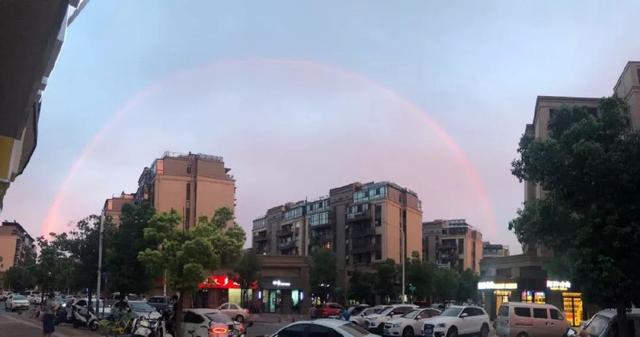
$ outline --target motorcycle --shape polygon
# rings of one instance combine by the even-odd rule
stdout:
[[[98,326],[98,317],[94,314],[92,310],[82,306],[73,305],[72,314],[72,324],[75,329],[81,326],[85,326],[89,328],[89,329],[93,331],[97,330]]]
[[[133,332],[132,337],[163,337],[167,336],[167,329],[164,321],[161,315],[154,315],[152,314],[147,316],[140,316],[134,319],[132,331]]]

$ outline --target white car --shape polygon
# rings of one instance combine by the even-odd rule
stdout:
[[[249,322],[249,311],[234,303],[224,303],[218,307],[218,311],[219,310],[234,320],[240,322]]]
[[[365,324],[365,320],[369,315],[378,314],[390,306],[374,306],[376,307],[371,307],[367,308],[356,314],[350,316],[350,321],[355,324],[362,327],[367,328],[364,324]]]
[[[440,314],[439,310],[431,308],[422,308],[410,312],[400,317],[392,319],[384,325],[383,336],[401,336],[405,337],[417,335],[421,332],[425,319],[431,318]]]
[[[450,306],[439,315],[431,318],[424,321],[423,329],[421,334],[425,337],[457,337],[461,335],[476,334],[480,337],[487,337],[489,333],[490,320],[488,315],[483,308],[475,306]]]
[[[299,321],[288,325],[280,329],[275,334],[263,336],[276,337],[298,337],[311,336],[334,337],[373,337],[377,335],[371,334],[366,330],[350,322],[346,322],[342,320],[330,319],[318,319],[311,321]]]
[[[240,323],[234,322],[229,316],[216,309],[199,308],[195,309],[185,309],[183,319],[180,328],[183,336],[188,337],[226,337],[241,336],[245,334],[246,330]]]
[[[383,330],[384,324],[393,319],[401,316],[413,310],[418,309],[418,305],[406,304],[396,304],[398,305],[393,305],[387,308],[378,314],[368,315],[365,319],[364,327],[370,331],[377,334],[382,334]]]
[[[5,302],[5,310],[10,311],[21,310],[25,310],[29,309],[29,303],[28,298],[24,296],[19,294],[13,294],[9,296]]]

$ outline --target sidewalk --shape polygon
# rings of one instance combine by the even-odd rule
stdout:
[[[250,319],[250,320],[256,323],[288,323],[303,320],[308,320],[310,316],[299,314],[289,314],[267,313],[252,313]]]

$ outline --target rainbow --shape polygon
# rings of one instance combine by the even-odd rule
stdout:
[[[423,110],[393,90],[381,84],[356,73],[336,67],[307,60],[287,59],[249,59],[245,60],[230,60],[208,64],[194,68],[179,71],[152,84],[137,93],[118,108],[114,114],[85,146],[73,163],[69,172],[63,181],[51,204],[41,227],[41,235],[48,236],[55,228],[56,223],[60,222],[59,215],[59,210],[69,191],[69,185],[87,157],[92,154],[99,143],[127,113],[133,110],[153,94],[171,83],[187,80],[192,76],[205,71],[214,71],[218,69],[227,69],[231,67],[241,67],[251,65],[280,65],[292,67],[301,70],[313,71],[336,75],[348,80],[367,85],[374,88],[387,98],[400,104],[404,110],[425,123],[430,130],[442,141],[452,153],[469,181],[470,185],[480,200],[483,221],[487,224],[490,231],[495,235],[496,227],[496,221],[491,202],[484,185],[475,167],[469,158],[452,136]]]

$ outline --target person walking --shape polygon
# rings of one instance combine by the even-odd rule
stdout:
[[[44,305],[42,318],[43,324],[43,337],[51,337],[55,329],[55,314],[58,307],[54,300],[54,293],[49,293]]]

